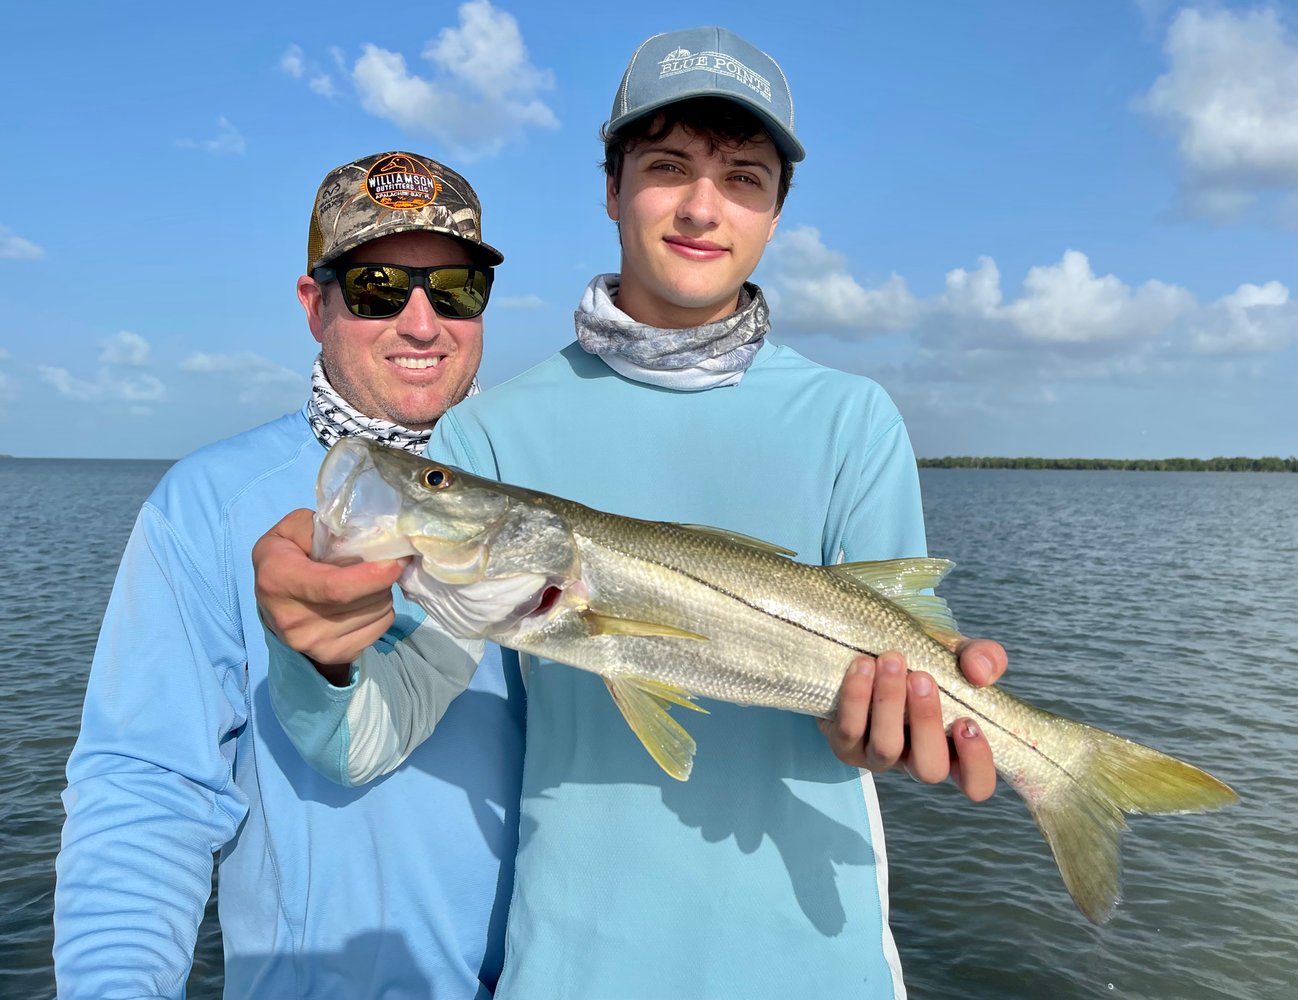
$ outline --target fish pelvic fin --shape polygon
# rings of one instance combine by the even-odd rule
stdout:
[[[913,617],[928,635],[952,650],[965,640],[947,603],[941,598],[925,591],[935,588],[955,564],[949,560],[924,557],[902,559],[840,563],[826,568],[829,572],[856,585],[865,587],[899,607]]]
[[[674,704],[707,714],[707,710],[695,704],[687,691],[662,682],[640,677],[618,677],[613,679],[605,678],[605,682],[614,700],[630,727],[652,757],[667,774],[679,781],[686,781],[690,777],[696,745],[694,739],[668,712],[667,704]]]
[[[1067,889],[1082,913],[1096,925],[1108,921],[1121,897],[1120,839],[1127,826],[1122,814],[1171,814],[1214,810],[1239,801],[1235,791],[1205,771],[1169,755],[1116,735],[1042,712],[1052,725],[1077,727],[1082,733],[1082,751],[1074,755],[1067,766],[1042,758],[1042,764],[1004,776],[1022,797],[1051,849]]]

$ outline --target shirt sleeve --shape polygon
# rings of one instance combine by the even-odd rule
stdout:
[[[314,769],[342,786],[362,785],[398,767],[435,729],[452,700],[467,687],[484,652],[482,640],[458,640],[441,631],[398,593],[393,594],[399,612],[395,626],[353,664],[347,686],[332,686],[305,656],[292,650],[266,629],[270,698],[276,714],[291,741]]]
[[[56,863],[54,962],[60,997],[182,997],[210,887],[214,853],[234,837],[248,804],[233,778],[236,735],[247,720],[246,662],[241,629],[219,590],[204,578],[183,542],[157,508],[145,505],[138,518],[120,564],[90,672],[80,734],[68,762],[62,846]]]
[[[863,446],[847,449],[828,520],[832,530],[824,554],[825,563],[919,557],[927,553],[918,468],[904,423],[889,399],[879,390],[880,400],[874,405]]]

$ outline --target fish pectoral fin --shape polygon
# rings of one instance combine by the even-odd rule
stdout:
[[[706,641],[708,637],[666,624],[647,622],[607,615],[588,608],[581,614],[589,628],[591,635],[615,635],[637,637],[667,637]]]
[[[753,548],[767,553],[791,557],[795,556],[796,552],[761,539],[728,530],[705,525],[678,523],[676,526],[689,531]]]
[[[965,640],[947,603],[941,597],[923,591],[934,589],[955,564],[948,560],[924,557],[918,558],[845,563],[825,568],[841,578],[868,588],[898,606],[915,618],[929,636],[953,650]]]
[[[670,685],[640,677],[619,677],[612,679],[605,678],[605,682],[615,702],[632,730],[653,758],[668,775],[680,781],[688,780],[691,772],[696,745],[692,737],[668,712],[667,703],[682,705],[697,711],[707,711],[691,701],[688,692]]]

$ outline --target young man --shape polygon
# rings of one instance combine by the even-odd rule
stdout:
[[[482,315],[501,254],[482,240],[479,199],[464,178],[442,164],[408,152],[371,155],[331,171],[320,186],[311,215],[305,274],[296,292],[320,348],[310,397],[302,410],[200,451],[176,463],[144,505],[122,560],[90,675],[81,732],[68,764],[67,817],[57,869],[54,954],[60,998],[182,997],[211,881],[213,852],[220,852],[219,899],[227,997],[488,997],[501,967],[505,907],[515,853],[522,735],[521,697],[507,686],[497,658],[490,654],[401,772],[362,791],[340,788],[307,767],[270,714],[264,635],[257,616],[249,551],[285,509],[310,504],[324,449],[342,436],[356,435],[421,452],[441,413],[473,390],[482,347]],[[422,610],[400,603],[384,640],[404,652],[459,665],[466,681],[482,648],[460,649],[424,627]],[[385,589],[393,582],[383,566],[361,568]]]
[[[867,379],[824,368],[766,340],[769,316],[761,290],[747,281],[775,230],[794,162],[803,158],[784,75],[769,57],[726,30],[706,28],[655,36],[637,50],[618,90],[606,132],[607,211],[619,229],[623,269],[590,282],[576,316],[577,341],[529,372],[450,411],[434,432],[429,454],[469,470],[631,516],[720,526],[781,544],[809,561],[885,559],[923,554],[924,537],[915,460],[898,412],[881,389]],[[689,718],[699,751],[688,783],[668,779],[631,735],[597,676],[541,661],[527,663],[528,711],[520,842],[499,997],[584,1000],[628,998],[899,997],[905,994],[888,924],[882,828],[871,776],[851,764],[882,771],[901,761],[922,781],[942,781],[953,767],[932,681],[892,653],[850,665],[837,718],[823,727],[838,760],[809,719],[793,714],[709,702],[710,715]],[[312,567],[284,538],[283,560],[260,565],[259,580],[275,582],[274,598],[263,602],[264,620],[317,664],[277,648],[276,699],[298,729],[295,740],[335,781],[395,767],[401,756],[348,745],[348,735],[382,719],[356,710],[346,689],[328,687],[329,663],[361,656],[348,678],[365,684],[372,658],[363,621],[334,625],[301,612]],[[990,795],[995,779],[986,740],[963,720],[951,728],[958,781],[972,799]],[[966,648],[961,662],[970,678],[985,684],[1004,670],[1004,650],[985,641]]]

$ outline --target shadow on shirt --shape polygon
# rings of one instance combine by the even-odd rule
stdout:
[[[605,687],[599,677],[584,673],[542,693],[537,687],[540,671],[571,669],[555,664],[542,664],[532,675],[532,696],[540,696],[531,711],[555,710],[565,717],[562,727],[547,727],[548,746],[529,760],[524,793],[549,799],[560,785],[627,786],[627,794],[600,795],[614,814],[627,802],[642,801],[634,786],[656,787],[663,805],[709,844],[732,839],[740,853],[751,855],[769,838],[786,869],[794,896],[809,922],[823,935],[836,936],[848,920],[840,891],[840,867],[858,868],[857,877],[875,883],[875,853],[871,844],[870,821],[859,771],[836,760],[813,719],[793,713],[707,701],[708,716],[679,710],[672,713],[698,741],[693,772],[688,782],[679,782],[662,772],[624,722],[611,698],[577,694],[571,703],[564,695],[589,685]],[[654,837],[655,824],[647,821],[640,830],[630,819],[613,834],[626,857],[637,857],[636,837]],[[525,808],[520,834],[520,850],[524,850],[538,829]]]
[[[225,997],[264,997],[343,998],[359,1000],[417,997],[490,998],[495,982],[487,983],[467,984],[460,990],[452,983],[433,984],[416,966],[415,959],[403,935],[392,931],[363,932],[348,939],[339,950],[328,952],[304,952],[296,955],[270,954],[235,956],[226,964],[224,980]],[[201,980],[191,980],[190,1000],[215,1000],[221,996],[219,971]]]
[[[522,753],[522,722],[509,702],[522,697],[513,691],[512,681],[509,700],[495,694],[469,689],[454,698],[433,735],[418,747],[392,774],[404,768],[417,768],[449,785],[462,789],[475,820],[497,857],[502,856],[496,845],[505,845],[511,856],[514,848],[514,831],[517,827]],[[280,772],[295,776],[293,787],[300,798],[337,808],[362,800],[370,790],[379,787],[393,775],[385,775],[359,787],[344,787],[308,769],[274,717],[266,681],[259,684],[254,695],[256,710],[274,729],[262,734]],[[479,767],[492,769],[498,776],[492,788],[483,784],[480,773],[466,768],[463,750],[470,742],[479,743]]]

